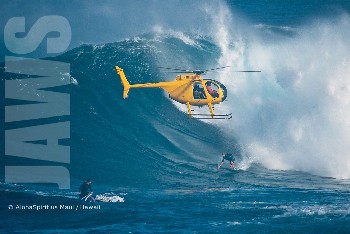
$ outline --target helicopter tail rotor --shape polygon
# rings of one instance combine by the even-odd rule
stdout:
[[[123,69],[122,69],[118,66],[115,67],[115,68],[121,79],[122,84],[124,88],[123,97],[125,100],[128,96],[128,94],[130,87],[130,85],[124,73]]]

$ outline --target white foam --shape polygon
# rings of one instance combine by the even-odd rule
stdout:
[[[277,30],[275,29],[287,32],[295,32],[295,29],[293,27],[287,26],[278,26],[266,24],[261,23],[259,24],[254,25],[255,28],[260,29],[268,29]]]
[[[232,113],[232,121],[223,123],[222,127],[228,134],[237,136],[250,160],[260,163],[269,169],[288,170],[301,170],[320,175],[341,178],[350,178],[350,66],[350,16],[345,14],[337,18],[318,20],[298,29],[298,35],[284,38],[280,36],[273,38],[273,43],[265,41],[252,33],[245,35],[236,27],[237,23],[228,8],[223,5],[216,10],[212,17],[215,30],[212,34],[221,50],[219,65],[230,65],[232,69],[223,70],[217,77],[228,89],[228,101],[223,103],[220,108],[223,112]],[[262,73],[235,73],[231,71],[245,69],[262,70]]]
[[[124,198],[117,195],[113,193],[103,193],[105,194],[100,194],[96,195],[95,200],[105,202],[125,202],[125,199]]]
[[[270,209],[278,209],[283,211],[283,213],[282,214],[273,216],[273,218],[281,218],[297,216],[315,216],[336,215],[347,215],[349,214],[349,210],[342,207],[337,207],[329,205],[314,205],[302,206],[300,207],[295,204],[291,204],[293,205],[285,206],[280,206],[272,208]],[[265,208],[268,209],[270,208]]]
[[[78,81],[72,76],[71,75],[69,72],[64,72],[66,73],[60,73],[61,75],[61,80],[67,80],[65,79],[69,80],[70,83],[74,85],[78,85]]]
[[[176,38],[180,40],[184,43],[188,45],[193,46],[199,48],[201,48],[200,44],[194,39],[188,35],[180,31],[178,31],[170,29],[165,29],[161,26],[159,25],[155,25],[153,28],[153,32],[155,32],[158,37],[158,38],[155,39],[159,41],[159,38],[170,37]],[[161,39],[160,41],[162,41]]]

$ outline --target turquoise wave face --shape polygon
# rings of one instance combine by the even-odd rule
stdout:
[[[122,86],[119,78],[114,69],[116,65],[122,67],[131,83],[154,82],[175,79],[176,74],[162,73],[157,67],[161,65],[166,66],[171,65],[170,58],[167,62],[164,58],[170,53],[175,54],[173,67],[194,68],[207,68],[209,63],[218,56],[218,48],[206,38],[191,39],[194,44],[187,44],[181,39],[171,36],[165,36],[161,39],[154,35],[146,35],[142,37],[109,44],[95,45],[83,45],[53,59],[71,64],[71,79],[74,81],[70,88],[71,98],[71,174],[73,178],[82,178],[91,177],[104,183],[110,183],[124,185],[133,185],[152,186],[158,183],[168,183],[176,180],[179,169],[176,165],[181,161],[191,166],[182,165],[183,170],[201,173],[198,168],[204,163],[216,162],[222,151],[234,151],[238,153],[239,149],[234,149],[235,139],[224,136],[217,127],[197,120],[189,119],[185,113],[180,111],[161,89],[155,89],[131,90],[128,99],[124,100],[122,96]],[[196,62],[185,66],[183,60]]]

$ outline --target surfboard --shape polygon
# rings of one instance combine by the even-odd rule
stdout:
[[[94,201],[93,197],[91,197],[93,193],[92,192],[87,195],[81,198],[80,199],[80,200],[85,202],[89,200],[87,199],[90,199]]]
[[[236,169],[234,169],[225,167],[221,167],[218,171],[224,170],[222,171],[228,171],[232,173],[238,173],[243,170],[238,168]]]

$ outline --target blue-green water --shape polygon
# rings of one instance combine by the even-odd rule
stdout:
[[[350,22],[348,1],[248,1],[231,1],[219,4],[198,3],[203,23],[200,30],[182,30],[161,27],[162,21],[153,30],[115,42],[99,44],[85,44],[56,57],[48,59],[70,63],[72,85],[68,88],[71,95],[71,161],[69,166],[72,182],[70,190],[58,190],[55,186],[43,185],[0,184],[1,206],[0,232],[78,232],[149,233],[159,232],[172,233],[271,233],[350,233],[350,168],[349,153],[350,129],[348,120],[350,81],[348,74],[350,62],[349,50]],[[159,89],[131,90],[128,99],[122,100],[122,87],[118,76],[114,70],[115,65],[122,67],[131,83],[153,82],[174,79],[174,75],[160,71],[158,66],[188,69],[206,69],[230,64],[230,69],[206,75],[225,84],[228,89],[228,100],[214,108],[217,113],[233,113],[233,119],[214,122],[189,119],[181,106],[174,103]],[[93,178],[94,193],[122,199],[112,203],[98,202],[98,209],[82,209],[76,198],[80,183],[88,177]],[[221,152],[234,152],[240,171],[230,171],[227,162],[219,172],[217,166]],[[9,205],[62,205],[75,207],[71,209],[32,210],[28,209],[9,209]],[[39,163],[5,156],[4,164]],[[263,70],[258,74],[238,74],[231,71],[242,70]],[[206,113],[206,107],[194,111]]]

